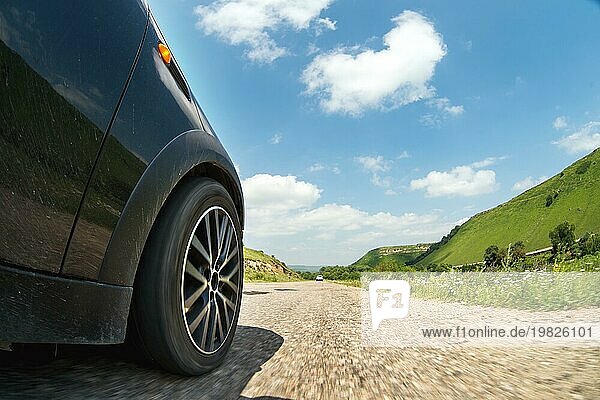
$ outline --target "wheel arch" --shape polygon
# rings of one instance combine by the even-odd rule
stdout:
[[[141,255],[152,227],[160,211],[170,195],[187,177],[207,177],[213,179],[223,185],[233,199],[242,227],[244,226],[244,203],[241,185],[233,163],[216,137],[200,130],[192,130],[180,134],[167,144],[148,166],[132,192],[113,232],[98,275],[98,281],[116,285],[133,286]]]

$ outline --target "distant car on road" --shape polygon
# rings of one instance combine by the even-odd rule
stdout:
[[[2,86],[0,100],[0,344],[0,348],[20,348],[21,343],[111,344],[124,342],[127,333],[152,360],[169,371],[193,376],[218,366],[230,348],[238,321],[243,281],[242,233],[244,218],[243,192],[234,165],[203,113],[144,0],[68,0],[52,3],[36,0],[1,0],[0,79]]]
[[[322,275],[317,275],[315,280],[318,281],[324,281],[324,279]]]

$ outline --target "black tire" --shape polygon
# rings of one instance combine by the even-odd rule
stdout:
[[[146,243],[135,282],[132,304],[130,335],[144,351],[149,359],[170,372],[186,375],[197,375],[210,371],[222,362],[230,348],[235,332],[238,319],[242,292],[243,272],[243,250],[240,221],[234,204],[228,192],[216,181],[206,178],[191,178],[180,184],[162,209]],[[187,261],[204,253],[188,248],[194,238],[207,241],[209,247],[212,240],[219,240],[222,231],[224,240],[217,242],[218,248],[211,246],[210,257],[221,261],[206,261],[206,264],[220,264],[224,260],[218,256],[213,256],[213,248],[220,253],[225,247],[225,236],[229,236],[226,253],[234,241],[238,254],[225,263],[230,269],[233,262],[239,263],[236,283],[237,293],[229,279],[221,290],[225,293],[236,293],[235,301],[230,298],[230,305],[220,298],[221,277],[216,266],[207,272],[206,266],[198,266],[196,270],[209,279],[202,283],[195,274],[189,275],[185,266]],[[200,307],[204,315],[201,322],[203,331],[210,331],[214,338],[207,339],[211,344],[200,344],[209,333],[199,336],[194,331],[192,335],[188,319],[198,319],[187,315]],[[193,284],[192,277],[198,280],[199,289],[193,288],[193,292],[203,291],[192,306],[184,306],[186,285]],[[212,213],[216,214],[216,225],[220,229],[214,237],[206,232],[213,232],[205,219],[210,220]],[[224,228],[218,221],[226,221],[225,213],[232,224]],[[223,325],[231,323],[224,338]],[[223,309],[219,306],[230,307],[235,303],[235,309],[230,316],[231,308]]]

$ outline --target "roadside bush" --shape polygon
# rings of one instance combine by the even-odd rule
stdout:
[[[482,264],[480,263],[474,263],[470,264],[464,264],[460,269],[461,272],[480,272],[482,269]]]
[[[574,252],[576,243],[575,240],[575,225],[565,221],[557,226],[551,231],[549,233],[549,237],[551,241],[552,245],[552,253],[554,256],[561,255],[572,256]]]
[[[526,252],[525,251],[525,246],[522,241],[518,241],[513,244],[510,244],[508,249],[502,249],[500,253],[502,257],[502,265],[503,269],[509,271],[524,270],[524,265],[523,267]]]
[[[424,272],[448,272],[452,270],[453,269],[452,265],[441,263],[443,264],[431,263],[421,269]]]
[[[596,252],[596,253],[583,256],[583,257],[570,260],[566,260],[556,261],[555,262],[552,268],[552,272],[600,272],[600,252]]]
[[[596,234],[587,232],[583,236],[580,240],[579,243],[580,252],[581,256],[590,255],[588,254],[593,254],[600,251],[600,236]]]
[[[552,204],[554,200],[554,198],[552,194],[548,194],[546,198],[545,205],[546,207],[550,207]]]
[[[299,276],[300,275],[302,279],[307,280],[315,280],[315,279],[318,274],[318,273],[306,271],[301,271],[303,272],[299,272]]]
[[[490,271],[497,271],[501,270],[510,271],[524,269],[525,255],[525,245],[521,240],[512,244],[510,244],[508,248],[500,248],[496,245],[489,246],[485,251],[483,256],[484,262],[485,270]],[[478,269],[478,265],[474,264],[473,266],[463,266],[462,270],[465,271]],[[473,269],[467,269],[466,267],[469,267]]]
[[[526,257],[522,262],[517,268],[518,270],[527,271],[547,271],[552,268],[551,256],[552,256],[549,252],[544,254],[539,254],[534,256]]]
[[[326,280],[341,280],[345,281],[354,280],[360,280],[361,272],[371,272],[371,266],[361,265],[341,266],[337,266],[328,266],[320,268],[320,272]]]
[[[522,261],[525,257],[526,252],[525,249],[525,245],[522,241],[518,241],[512,245],[511,248],[511,259],[515,260],[516,261]]]
[[[254,271],[248,270],[246,271],[245,272],[245,280],[251,281],[272,282],[277,282],[281,280],[281,277],[271,273],[260,271]]]

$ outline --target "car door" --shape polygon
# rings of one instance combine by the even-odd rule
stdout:
[[[0,4],[0,263],[56,272],[60,271],[62,260],[89,178],[128,78],[147,25],[147,7],[137,0],[63,0],[59,2],[40,0],[3,0]]]

